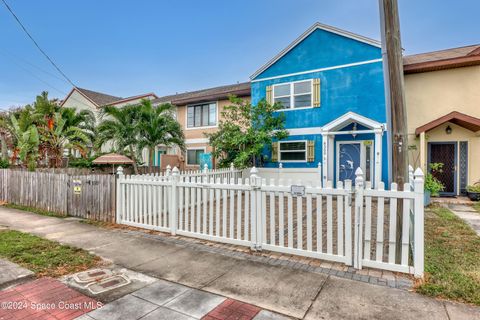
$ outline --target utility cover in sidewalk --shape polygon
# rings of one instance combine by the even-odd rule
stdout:
[[[81,272],[74,275],[74,280],[78,283],[88,283],[101,280],[102,279],[113,276],[113,272],[111,270],[107,269],[94,269],[82,272]]]
[[[122,287],[129,284],[131,282],[126,276],[122,275],[116,275],[111,277],[100,280],[100,281],[88,284],[86,287],[91,293],[95,295],[98,294],[111,290]]]

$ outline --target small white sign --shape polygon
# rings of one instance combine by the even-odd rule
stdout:
[[[305,186],[297,185],[291,185],[291,192],[292,196],[303,197],[305,194]]]

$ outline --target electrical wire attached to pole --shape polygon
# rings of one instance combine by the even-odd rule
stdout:
[[[1,0],[4,4],[7,9],[12,15],[21,27],[37,48],[46,58],[53,66],[70,84],[75,87],[75,85],[46,53],[39,45],[26,28],[22,23],[20,20],[7,3],[6,0]]]

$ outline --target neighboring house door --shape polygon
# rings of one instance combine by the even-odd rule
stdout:
[[[444,187],[444,191],[439,194],[444,195],[448,195],[452,196],[457,194],[457,183],[456,179],[457,175],[457,142],[433,142],[428,144],[428,148],[429,152],[428,161],[429,164],[434,163],[443,163],[443,167],[442,172],[436,172],[435,176],[439,181],[443,183]]]

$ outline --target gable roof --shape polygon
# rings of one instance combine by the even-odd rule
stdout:
[[[415,130],[416,136],[423,132],[426,132],[435,128],[447,122],[450,122],[465,128],[471,131],[475,132],[480,131],[480,119],[475,117],[471,116],[455,111],[450,113],[419,127]]]
[[[154,93],[150,93],[139,95],[129,97],[125,98],[120,97],[106,94],[78,87],[74,87],[67,96],[61,103],[60,106],[62,106],[68,99],[75,90],[88,100],[94,104],[95,106],[100,107],[111,104],[115,104],[127,102],[133,100],[142,98],[150,96],[157,97]]]
[[[164,103],[171,103],[175,105],[183,105],[192,103],[209,102],[207,101],[227,99],[230,95],[234,95],[238,97],[250,96],[250,82],[243,82],[245,83],[240,83],[229,85],[220,86],[211,88],[188,92],[160,97],[151,101],[155,104]]]
[[[406,56],[403,58],[404,66],[404,72],[406,74],[423,72],[448,69],[480,64],[480,44],[461,47],[442,50]]]
[[[344,30],[331,26],[317,22],[308,29],[278,54],[259,69],[249,78],[253,79],[259,75],[271,66],[311,34],[316,30],[319,29],[333,33],[371,45],[377,47],[381,47],[381,42],[370,38],[366,37]]]

